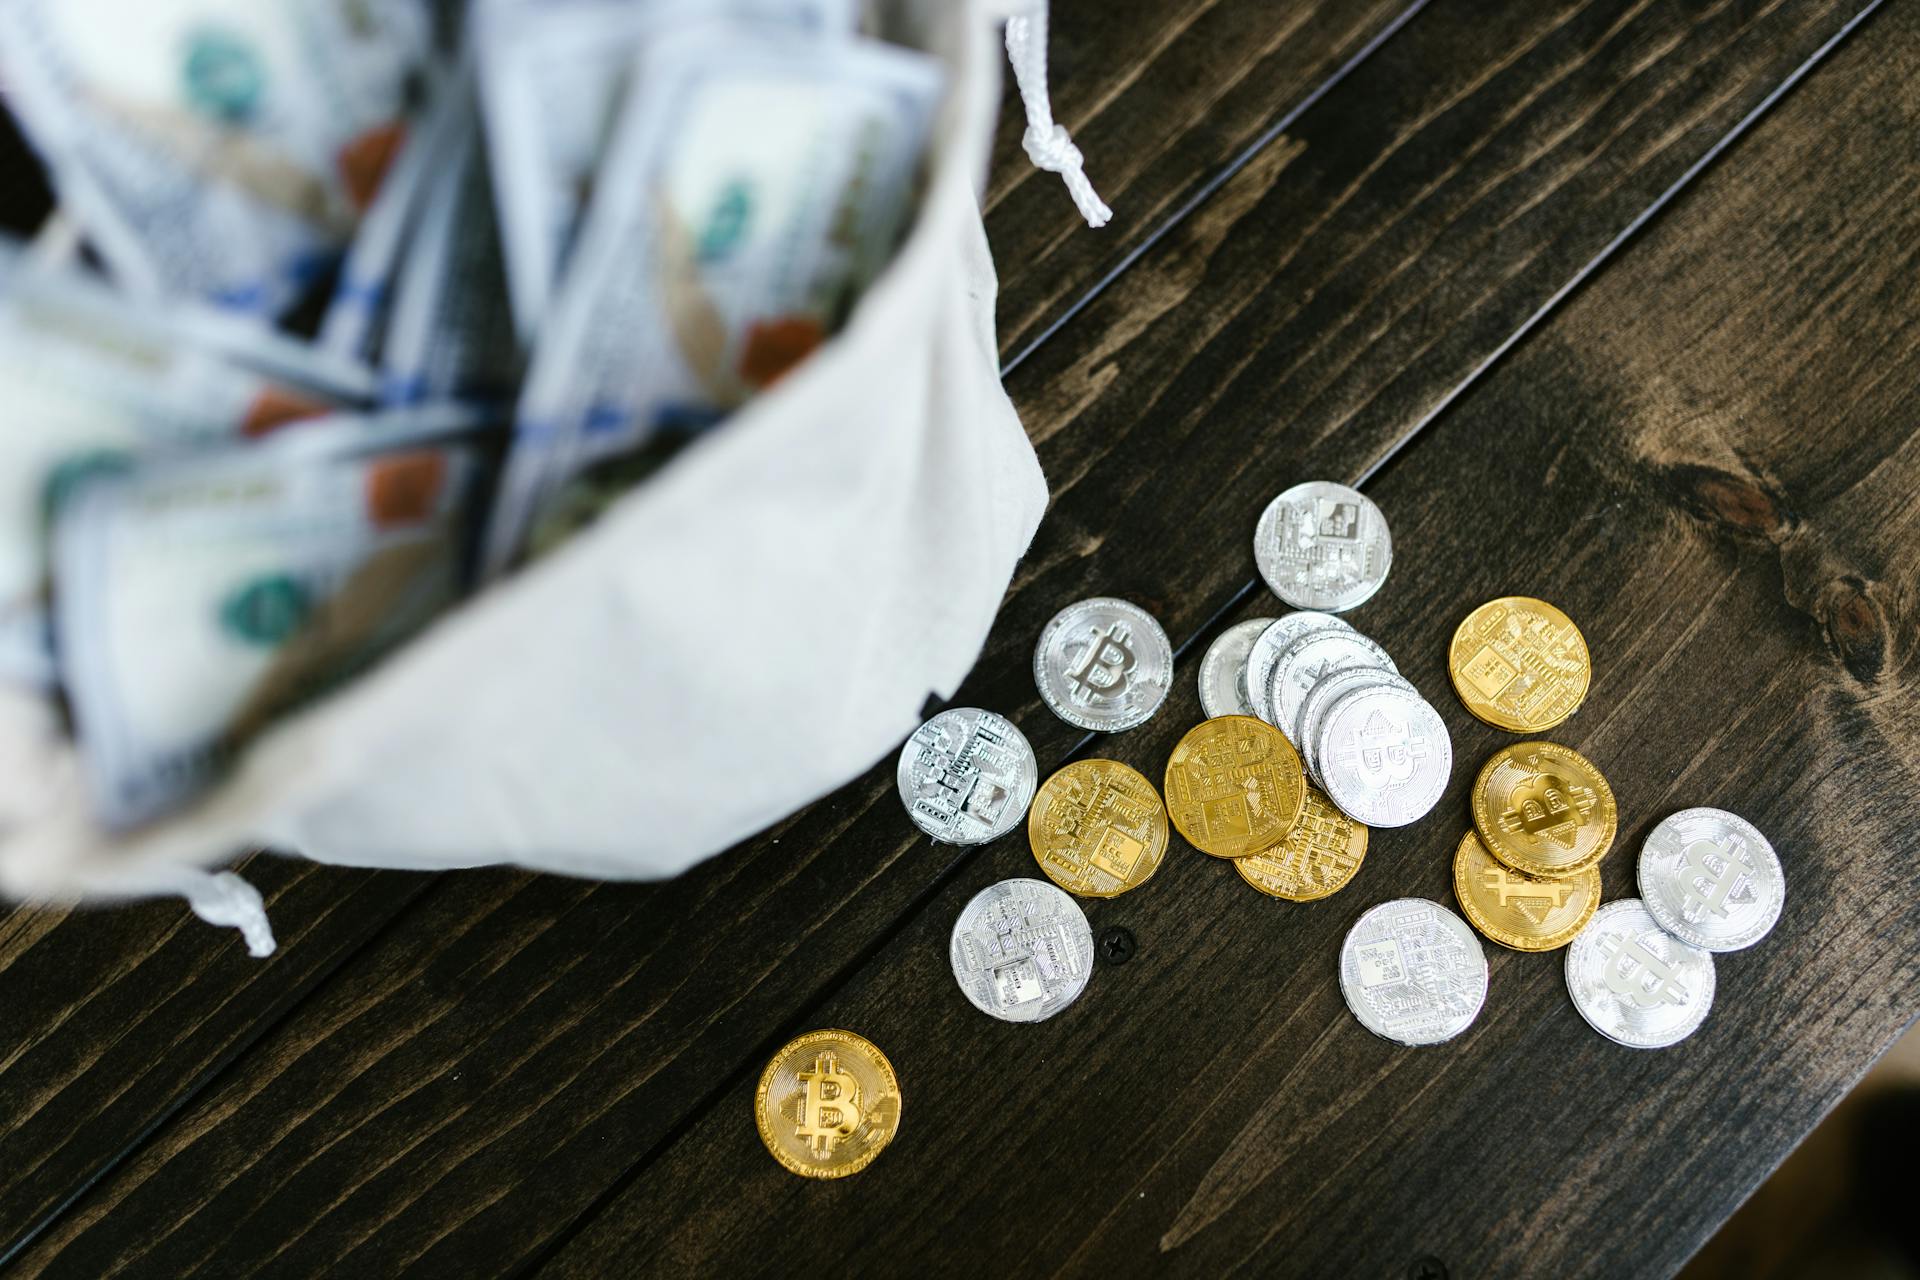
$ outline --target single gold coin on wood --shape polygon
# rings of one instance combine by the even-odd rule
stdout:
[[[1278,729],[1254,717],[1229,715],[1208,719],[1187,732],[1173,749],[1164,774],[1165,805],[1175,828],[1198,850],[1219,857],[1237,859],[1275,847],[1285,838],[1301,814],[1307,786],[1301,761],[1293,746]]]
[[[1271,896],[1301,902],[1325,898],[1345,887],[1359,870],[1366,851],[1369,828],[1340,811],[1319,789],[1308,784],[1300,817],[1284,839],[1271,849],[1234,860],[1232,865],[1250,885]]]
[[[1499,728],[1522,733],[1543,732],[1563,722],[1580,706],[1591,680],[1591,657],[1582,633],[1566,614],[1547,602],[1521,595],[1491,600],[1472,611],[1456,630],[1448,653],[1451,680],[1465,707],[1476,717]]]
[[[884,1054],[868,1040],[850,1031],[828,1029],[803,1034],[782,1047],[767,1064],[757,1088],[755,1111],[759,1135],[776,1160],[793,1173],[812,1178],[840,1178],[863,1170],[897,1134],[903,1100],[893,1068]]]
[[[1113,897],[1139,886],[1152,876],[1164,858],[1169,838],[1168,815],[1152,783],[1134,769],[1112,760],[1088,759],[1067,765],[1048,778],[1038,790],[1029,812],[1028,833],[1034,857],[1047,876],[1069,892],[1096,897]]]
[[[1471,793],[1474,827],[1489,853],[1506,866],[1531,875],[1551,878],[1572,877],[1595,865],[1608,851],[1616,834],[1617,810],[1613,793],[1597,767],[1578,753],[1552,743],[1535,741],[1516,744],[1493,754],[1480,772]]]
[[[1467,919],[1485,936],[1502,946],[1521,951],[1547,951],[1566,945],[1580,932],[1599,905],[1602,884],[1595,866],[1573,876],[1555,879],[1531,876],[1502,865],[1491,856],[1474,831],[1463,835],[1456,852],[1453,871],[1456,896]]]

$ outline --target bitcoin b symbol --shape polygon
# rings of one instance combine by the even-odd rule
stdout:
[[[1682,874],[1685,895],[1683,909],[1688,919],[1695,919],[1707,911],[1724,918],[1728,915],[1727,900],[1747,869],[1736,855],[1740,847],[1737,839],[1732,849],[1726,851],[1710,840],[1698,840],[1685,847]],[[1710,855],[1719,855],[1724,863],[1723,869],[1715,872],[1708,860]],[[1700,887],[1703,881],[1707,886],[1703,894]]]
[[[1679,983],[1668,963],[1649,950],[1637,939],[1608,933],[1598,940],[1599,951],[1608,961],[1604,980],[1611,991],[1640,1007],[1651,1009],[1663,1003],[1685,1005],[1689,995]],[[1629,970],[1629,962],[1638,969]]]
[[[1126,689],[1137,660],[1129,644],[1132,632],[1124,622],[1115,622],[1104,632],[1096,631],[1077,666],[1067,672],[1067,678],[1074,686],[1075,701],[1085,704],[1095,699],[1116,696]]]
[[[831,1153],[837,1142],[852,1136],[862,1119],[861,1093],[857,1080],[842,1068],[834,1053],[821,1053],[815,1060],[811,1069],[797,1073],[795,1078],[805,1086],[795,1135],[807,1140],[815,1155],[823,1158]]]

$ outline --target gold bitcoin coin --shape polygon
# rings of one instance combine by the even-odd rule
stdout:
[[[794,1174],[816,1178],[839,1178],[861,1171],[885,1148],[899,1129],[902,1097],[892,1065],[875,1045],[853,1032],[831,1029],[804,1033],[781,1048],[768,1063],[759,1082],[755,1105],[756,1121],[761,1138],[775,1159]]]
[[[1269,895],[1293,901],[1309,901],[1327,897],[1345,887],[1357,872],[1366,853],[1369,828],[1345,815],[1317,788],[1308,784],[1300,818],[1275,848],[1234,860],[1232,865],[1249,884]]]
[[[1471,793],[1475,829],[1488,851],[1508,868],[1552,879],[1573,876],[1595,865],[1608,852],[1616,833],[1617,809],[1612,791],[1597,767],[1576,752],[1554,744],[1536,741],[1516,744],[1493,754],[1481,771]]]
[[[1285,838],[1300,816],[1307,786],[1300,759],[1290,742],[1274,727],[1249,716],[1229,715],[1209,719],[1189,730],[1175,746],[1164,774],[1165,803],[1174,827],[1195,847],[1213,856],[1237,859],[1272,848]]]
[[[1111,760],[1091,759],[1068,764],[1040,786],[1029,813],[1028,834],[1035,859],[1048,877],[1071,893],[1112,898],[1145,882],[1156,871],[1166,852],[1169,838],[1168,815],[1149,779],[1127,766]]]
[[[1520,733],[1543,732],[1563,722],[1580,706],[1592,678],[1590,656],[1584,637],[1572,621],[1555,606],[1531,597],[1514,596],[1492,600],[1474,610],[1457,628],[1449,650],[1449,667],[1452,683],[1465,706],[1473,715],[1497,727]]]
[[[1600,874],[1595,866],[1570,877],[1548,879],[1520,873],[1494,860],[1475,833],[1469,830],[1461,839],[1453,862],[1455,894],[1468,920],[1484,935],[1498,944],[1520,951],[1547,951],[1566,945],[1580,932],[1600,904],[1601,890]]]

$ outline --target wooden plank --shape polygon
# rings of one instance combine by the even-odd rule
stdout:
[[[1083,4],[1054,5],[1050,54],[1052,111],[1085,153],[1088,172],[1115,215],[1106,228],[1090,233],[1056,175],[1034,169],[1022,148],[1025,113],[1009,72],[985,205],[986,221],[1003,277],[997,317],[1001,350],[1009,358],[1025,351],[1157,235],[1232,172],[1279,127],[1421,8],[1426,0],[1213,0],[1207,3],[1120,6]]]
[[[251,959],[235,933],[210,930],[176,901],[140,903],[107,910],[11,910],[0,918],[0,1007],[5,1007],[7,1032],[0,1053],[0,1240],[15,1240],[55,1212],[215,1071],[265,1031],[411,900],[426,878],[327,868],[288,860],[256,856],[244,869],[281,927],[279,953],[265,962]]]
[[[0,1258],[137,1140],[423,889],[421,878],[256,862],[281,941],[281,952],[264,966],[247,960],[230,934],[201,927],[176,901],[106,913],[0,912],[0,1007],[8,1008],[11,1043],[0,1057],[0,1095],[15,1105],[0,1138]],[[1099,137],[1104,129],[1127,142],[1114,156],[1112,194],[1126,193],[1123,215],[1097,242],[1111,259],[1142,242],[1233,147],[1303,99],[1402,11],[1402,4],[1335,5],[1329,0],[1220,0],[1192,5],[1056,3],[1054,100],[1058,118]],[[993,231],[1002,248],[1003,297],[1025,297],[1031,314],[1065,306],[1089,261],[1067,247],[1077,216],[1052,175],[1034,175],[1020,148],[1019,105],[1009,82],[1010,106],[996,142]],[[50,209],[50,197],[31,153],[8,116],[0,112],[0,226],[29,236]],[[1220,118],[1200,109],[1230,87],[1231,113]],[[481,880],[489,891],[513,897],[521,884],[512,878]],[[1251,25],[1260,40],[1238,39]]]
[[[1508,337],[1847,16],[1839,5],[1779,4],[1754,13],[1707,5],[1508,5],[1499,11],[1423,13],[1023,367],[1012,384],[1042,449],[1057,501],[963,699],[1014,713],[1052,762],[1075,737],[1034,709],[1025,658],[1041,622],[1060,603],[1099,588],[1153,606],[1177,637],[1195,634],[1248,576],[1247,517],[1287,473],[1360,474],[1389,453]],[[764,838],[666,886],[590,886],[483,876],[451,877],[54,1229],[31,1256],[84,1269],[127,1255],[154,1269],[292,1267],[305,1257],[386,1272],[409,1262],[465,1270],[507,1269],[531,1257],[717,1097],[821,994],[859,966],[917,906],[970,863],[909,837],[884,766]],[[1313,342],[1348,330],[1368,340],[1339,347],[1344,369]],[[1265,430],[1274,404],[1296,405],[1283,429]],[[1232,440],[1230,465],[1201,445]]]
[[[1153,882],[1120,900],[1084,902],[1095,928],[1129,925],[1141,949],[1126,967],[1100,966],[1081,1002],[1041,1027],[998,1024],[970,1008],[947,973],[947,931],[968,896],[1000,877],[1034,873],[1019,841],[1002,842],[969,867],[808,1021],[861,1030],[891,1054],[906,1098],[899,1139],[868,1171],[844,1183],[812,1184],[785,1173],[761,1149],[744,1078],[541,1273],[599,1277],[798,1269],[815,1260],[938,1259],[942,1271],[1092,1274],[1406,1275],[1432,1257],[1451,1275],[1658,1275],[1672,1272],[1920,1011],[1920,902],[1912,891],[1918,829],[1920,566],[1913,557],[1920,469],[1920,171],[1894,159],[1920,121],[1920,14],[1891,6],[1621,260],[1369,486],[1396,534],[1393,577],[1352,619],[1384,643],[1450,724],[1458,768],[1437,815],[1411,828],[1376,833],[1356,882],[1329,901],[1296,906],[1259,897],[1228,867],[1179,843]],[[1336,983],[1339,940],[1367,906],[1407,894],[1451,902],[1450,863],[1478,762],[1514,738],[1473,721],[1449,692],[1444,659],[1451,628],[1478,601],[1517,590],[1550,596],[1582,623],[1596,658],[1596,682],[1581,713],[1551,735],[1602,763],[1621,802],[1621,842],[1601,868],[1609,899],[1634,894],[1634,851],[1660,816],[1697,803],[1735,808],[1772,835],[1788,870],[1788,905],[1774,933],[1752,950],[1718,957],[1715,1007],[1700,1033],[1665,1052],[1624,1049],[1590,1031],[1566,998],[1561,956],[1491,952],[1490,997],[1476,1025],[1450,1045],[1410,1051],[1371,1037],[1347,1013]],[[1189,653],[1172,704],[1144,729],[1097,744],[1153,776],[1198,711]],[[1261,596],[1233,615],[1275,611]]]

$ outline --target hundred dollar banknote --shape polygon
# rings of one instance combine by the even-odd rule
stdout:
[[[118,830],[161,816],[216,779],[237,749],[276,717],[364,668],[446,608],[460,592],[484,462],[468,415],[428,410],[420,414],[335,418],[294,427],[261,444],[191,458],[154,462],[83,484],[60,506],[55,530],[56,628],[62,679],[72,708],[90,799],[101,823]]]
[[[565,486],[591,469],[633,454],[659,434],[702,430],[783,375],[831,334],[892,250],[902,225],[943,82],[939,64],[923,54],[862,39],[831,39],[714,24],[675,30],[645,44],[566,279],[536,349],[518,407],[515,440],[488,536],[487,571],[503,570],[537,529],[543,514],[581,510]]]
[[[63,492],[88,473],[126,467],[137,454],[261,436],[283,424],[363,401],[372,391],[371,373],[357,366],[328,360],[295,341],[222,317],[136,306],[80,274],[35,269],[13,244],[0,244],[0,384],[7,392],[0,414],[0,679],[36,685],[51,683],[53,671],[46,616],[46,513]]]
[[[855,0],[480,0],[474,29],[500,221],[505,239],[513,311],[522,342],[531,343],[556,288],[628,85],[635,54],[649,38],[691,19],[729,19],[764,23],[827,34],[851,35],[857,17]]]
[[[0,65],[10,105],[47,167],[64,209],[81,224],[122,287],[138,294],[192,296],[259,317],[277,316],[300,297],[344,246],[404,132],[406,97],[431,48],[431,16],[420,0],[9,0],[0,6]]]

